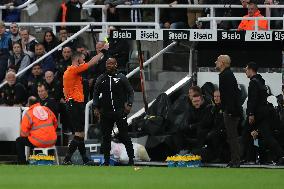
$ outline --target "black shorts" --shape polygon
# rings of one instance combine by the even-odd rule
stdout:
[[[85,108],[85,104],[82,102],[76,102],[72,100],[69,100],[66,104],[67,107],[67,111],[70,123],[75,133],[76,132],[84,132],[85,122],[85,113],[84,115]]]

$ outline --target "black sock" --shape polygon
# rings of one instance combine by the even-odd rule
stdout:
[[[69,145],[68,152],[65,158],[66,161],[70,161],[73,154],[76,150],[79,144],[79,142],[77,138],[79,137],[75,136]]]
[[[78,140],[78,149],[82,157],[82,159],[84,163],[88,161],[89,161],[89,159],[86,155],[86,150],[84,140],[85,139],[80,137]]]

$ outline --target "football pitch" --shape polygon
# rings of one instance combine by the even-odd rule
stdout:
[[[109,189],[113,188],[118,189],[126,189],[130,188],[137,189],[147,189],[151,188],[160,189],[179,189],[184,188],[191,189],[207,189],[205,188],[228,189],[240,188],[249,189],[253,188],[262,189],[275,189],[284,187],[284,169],[251,169],[243,168],[237,169],[215,168],[178,168],[156,167],[140,167],[141,169],[135,171],[134,167],[94,167],[72,166],[27,166],[5,165],[0,165],[0,189],[12,189],[16,188],[23,189],[53,189],[57,188],[64,189],[81,189],[90,188],[97,189],[104,188]]]

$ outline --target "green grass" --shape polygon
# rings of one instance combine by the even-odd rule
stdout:
[[[53,189],[57,188],[64,189],[81,189],[90,188],[97,189],[104,188],[109,189],[113,188],[118,189],[125,189],[130,188],[141,189],[147,189],[151,188],[160,189],[168,189],[166,188],[177,189],[183,188],[192,189],[206,188],[227,189],[241,188],[248,189],[253,188],[260,189],[264,188],[275,189],[284,187],[284,170],[276,169],[248,169],[202,168],[177,168],[155,167],[141,167],[142,169],[135,171],[133,167],[94,167],[72,166],[16,166],[2,165],[0,168],[0,189],[12,189],[16,188],[23,189]]]

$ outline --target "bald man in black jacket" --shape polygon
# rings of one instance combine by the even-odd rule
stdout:
[[[219,87],[222,105],[225,127],[226,128],[227,140],[229,144],[231,153],[231,160],[227,167],[235,168],[240,167],[240,145],[238,139],[238,130],[237,130],[242,113],[242,107],[240,101],[240,91],[238,88],[237,81],[233,73],[230,68],[231,60],[228,55],[220,55],[217,59],[215,63],[217,68],[220,72],[219,77]]]

